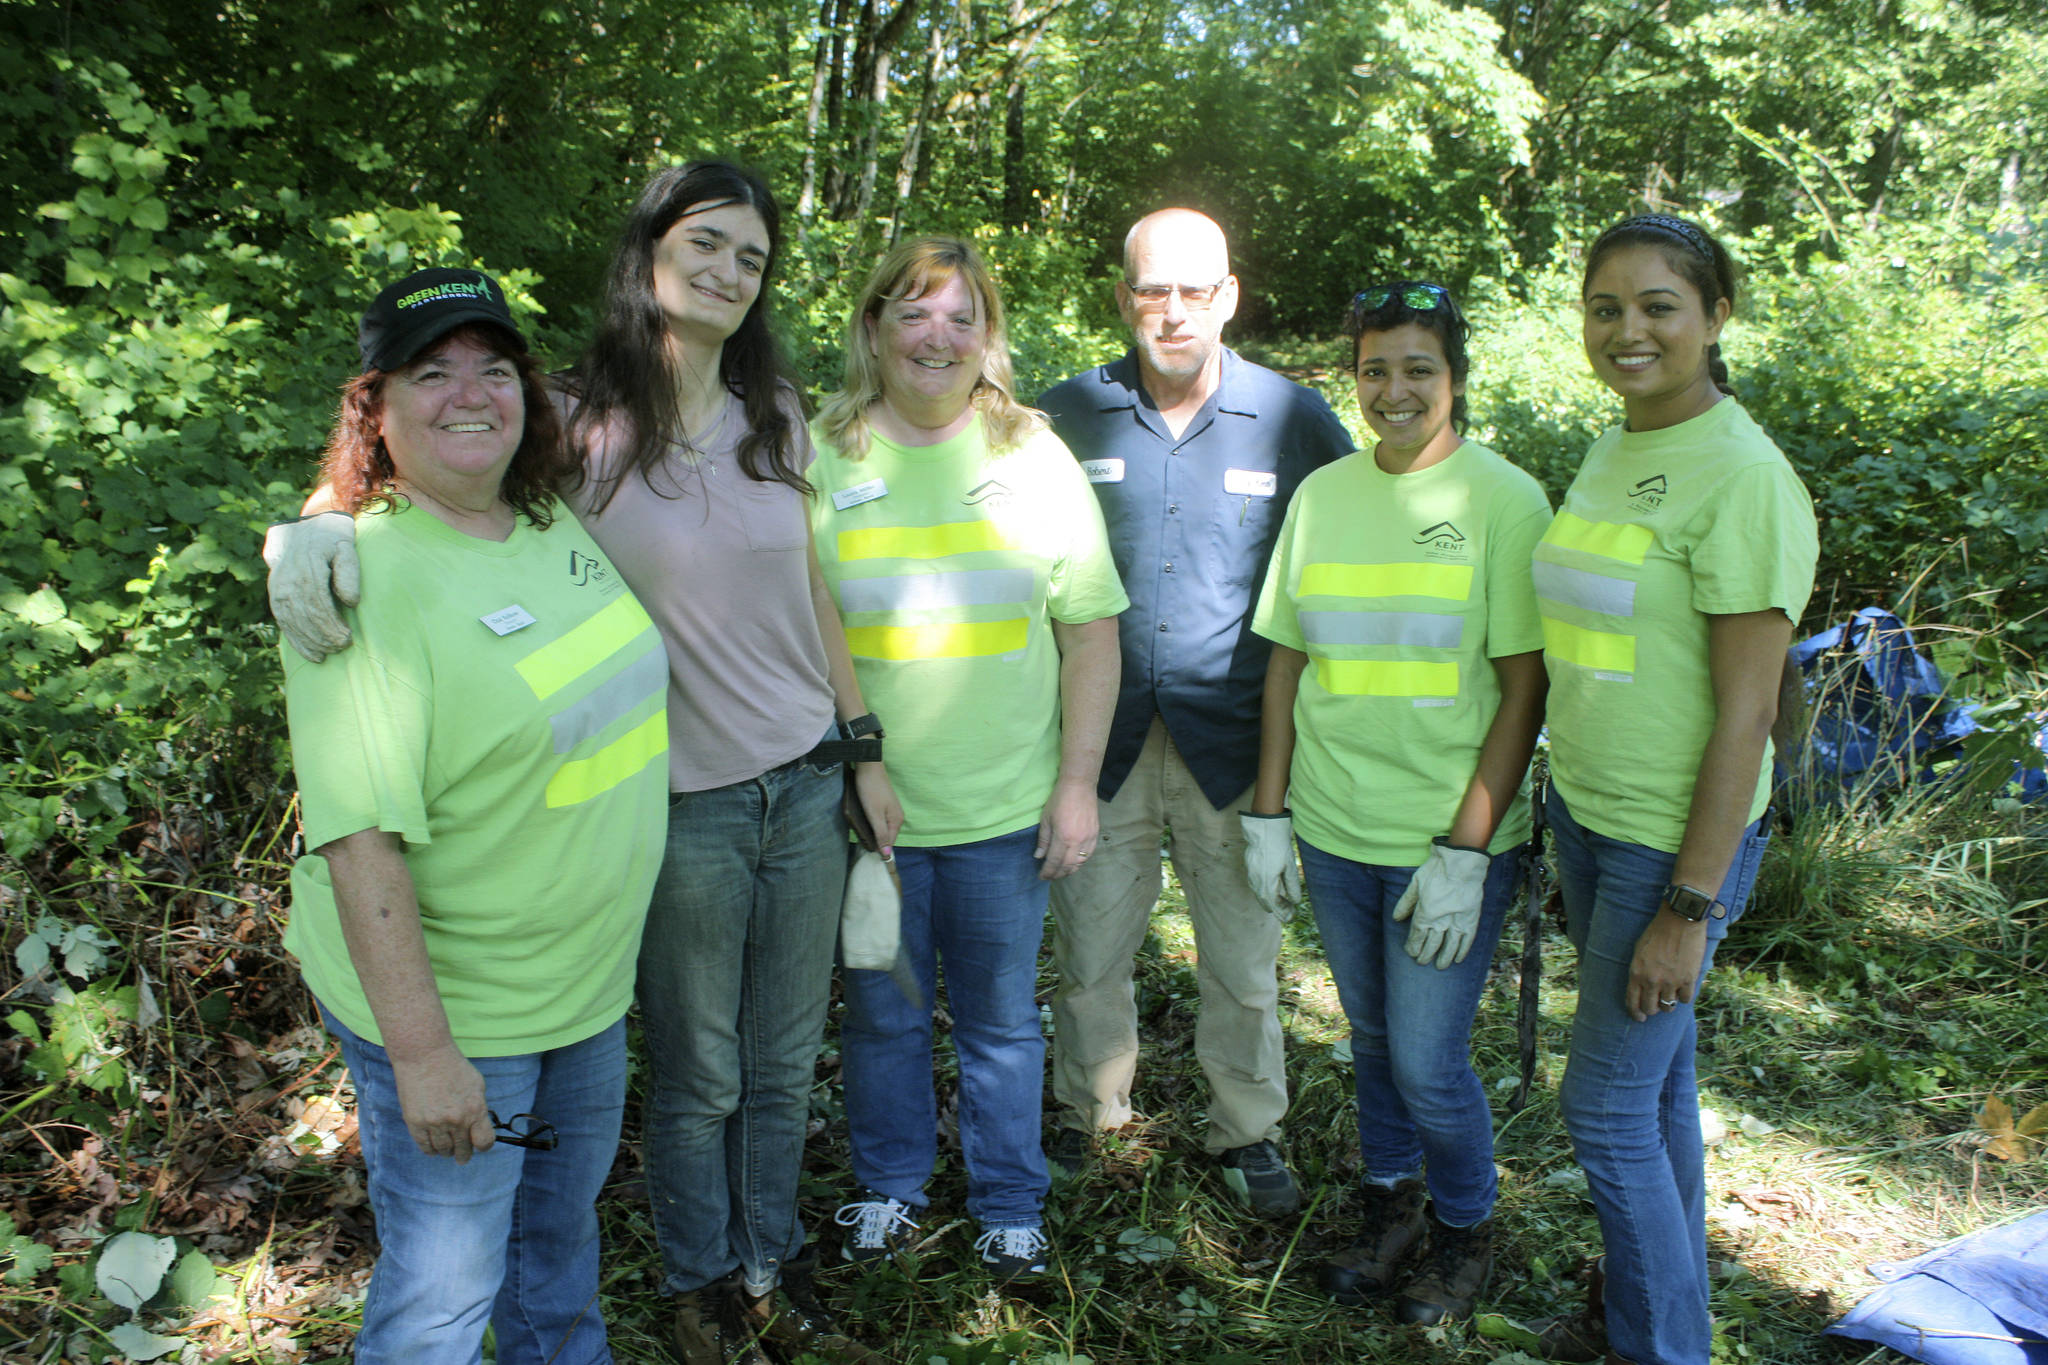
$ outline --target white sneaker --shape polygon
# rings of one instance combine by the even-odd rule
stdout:
[[[1045,1273],[1047,1268],[1046,1259],[1048,1243],[1040,1225],[988,1229],[978,1238],[974,1246],[984,1264],[999,1282],[1008,1282]]]
[[[842,1241],[842,1259],[857,1264],[867,1264],[890,1260],[897,1251],[908,1245],[919,1224],[910,1216],[911,1205],[868,1189],[866,1199],[842,1205],[835,1214],[835,1223],[853,1230]]]

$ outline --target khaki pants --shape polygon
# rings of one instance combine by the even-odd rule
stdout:
[[[1080,871],[1053,884],[1054,956],[1061,980],[1053,999],[1053,1085],[1062,1125],[1084,1131],[1116,1128],[1133,1118],[1131,1096],[1139,1053],[1132,968],[1161,889],[1160,836],[1170,829],[1172,862],[1186,895],[1197,949],[1200,996],[1195,1048],[1212,1093],[1205,1147],[1213,1153],[1276,1137],[1287,1102],[1275,972],[1282,925],[1253,896],[1243,868],[1244,839],[1239,817],[1248,802],[1249,790],[1221,811],[1213,809],[1156,715],[1141,755],[1113,801],[1100,804],[1101,832],[1096,852]]]

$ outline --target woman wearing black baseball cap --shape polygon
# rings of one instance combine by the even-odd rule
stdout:
[[[628,214],[610,269],[596,337],[552,399],[568,415],[563,497],[656,622],[668,662],[668,811],[663,859],[637,967],[649,1078],[644,1149],[665,1291],[675,1296],[674,1343],[687,1365],[747,1360],[761,1329],[780,1350],[862,1359],[861,1349],[838,1333],[810,1290],[810,1258],[796,1201],[847,862],[838,732],[873,733],[836,609],[819,573],[810,533],[812,442],[767,319],[781,243],[779,206],[758,176],[723,161],[672,166],[653,176]],[[278,529],[268,546],[273,607],[288,638],[313,659],[349,641],[328,586],[349,586],[351,523],[328,515]],[[389,335],[405,335],[414,309],[468,309],[482,301],[460,293],[474,272],[446,271],[391,295]],[[903,819],[872,738],[854,769],[853,791],[886,850]]]
[[[324,463],[329,500],[353,517],[363,601],[347,613],[355,645],[325,665],[283,646],[287,702],[307,853],[295,864],[287,947],[295,954],[354,1080],[360,1138],[381,1247],[354,1354],[362,1364],[469,1365],[493,1324],[500,1362],[609,1362],[599,1295],[597,1197],[617,1146],[625,1092],[625,1028],[639,938],[656,872],[666,790],[666,671],[659,632],[599,548],[555,495],[569,470],[554,413],[496,282],[476,271],[425,270],[392,284],[366,310],[358,337],[363,372],[347,383]]]

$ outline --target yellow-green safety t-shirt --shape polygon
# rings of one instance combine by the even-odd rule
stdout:
[[[1297,739],[1288,784],[1296,831],[1318,848],[1367,864],[1412,867],[1424,862],[1432,839],[1448,832],[1500,702],[1499,681],[1490,659],[1536,651],[1543,642],[1529,574],[1530,555],[1550,517],[1548,500],[1536,480],[1482,445],[1467,441],[1437,465],[1401,475],[1387,474],[1366,451],[1353,453],[1307,476],[1288,509],[1253,620],[1257,633],[1308,656],[1293,710]],[[1503,851],[1529,838],[1531,820],[1524,792],[1499,822],[1489,848]]]
[[[1675,854],[1682,840],[1699,765],[1716,717],[1708,660],[1708,616],[1777,609],[1797,623],[1813,588],[1818,532],[1810,496],[1783,454],[1739,404],[1725,397],[1702,415],[1672,427],[1641,433],[1612,428],[1595,441],[1536,553],[1535,582],[1544,622],[1551,777],[1577,823],[1603,835]],[[1754,821],[1767,805],[1770,751],[1767,743],[1748,815]]]
[[[1005,452],[989,451],[979,415],[962,434],[936,445],[909,449],[874,436],[864,459],[849,462],[816,426],[814,532],[822,568],[838,602],[864,700],[885,725],[887,769],[906,816],[899,842],[909,846],[948,846],[1010,834],[1037,824],[1058,771],[1061,729],[1059,655],[1050,622],[1081,623],[1114,616],[1127,606],[1098,507],[1077,461],[1048,429]]]
[[[521,519],[503,544],[462,535],[417,506],[359,516],[356,541],[363,571],[362,606],[347,613],[354,643],[317,665],[282,645],[292,746],[308,850],[367,828],[398,834],[417,896],[428,955],[456,1043],[469,1057],[535,1053],[590,1037],[621,1017],[632,999],[635,959],[666,832],[666,658],[653,624],[607,559],[560,503],[545,533]],[[294,866],[287,942],[316,997],[359,1037],[383,1042],[343,940],[326,859],[309,853]]]

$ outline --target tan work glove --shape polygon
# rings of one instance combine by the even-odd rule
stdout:
[[[346,512],[334,511],[271,526],[265,537],[262,556],[269,568],[268,593],[273,616],[286,639],[311,662],[348,646],[352,634],[340,615],[340,606],[354,606],[360,601],[360,566],[354,543],[354,520]]]
[[[1271,816],[1256,815],[1246,810],[1240,817],[1246,840],[1245,863],[1247,878],[1254,893],[1267,910],[1285,920],[1292,918],[1302,898],[1302,885],[1293,845],[1291,816],[1287,813]]]

